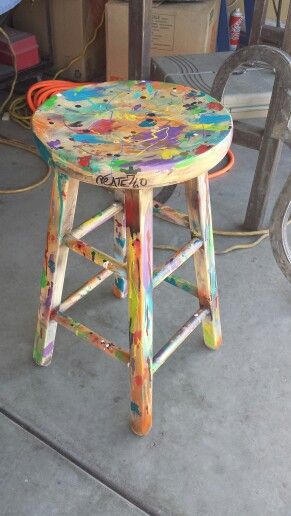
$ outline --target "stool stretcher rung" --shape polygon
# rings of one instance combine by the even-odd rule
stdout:
[[[177,275],[169,275],[164,281],[183,290],[188,293],[198,298],[198,291],[197,286],[181,277]]]
[[[178,250],[175,254],[166,261],[164,265],[154,271],[153,278],[153,284],[154,288],[160,284],[167,277],[178,268],[194,254],[202,245],[202,241],[196,238],[194,238],[189,242]]]
[[[182,226],[186,228],[189,228],[189,219],[188,215],[182,212],[173,209],[166,205],[164,205],[158,202],[155,202],[154,205],[154,210],[153,208],[154,215],[161,219],[169,222],[174,224]]]
[[[76,290],[67,297],[61,304],[58,311],[63,313],[84,297],[99,285],[106,279],[114,273],[109,270],[104,269],[94,276],[87,281]]]
[[[153,359],[153,372],[156,372],[165,362],[176,350],[183,342],[196,328],[210,313],[210,310],[207,308],[200,308],[177,332],[156,354]]]
[[[97,228],[101,225],[109,220],[124,209],[122,203],[116,202],[109,207],[104,210],[99,212],[91,218],[85,221],[77,227],[72,230],[70,234],[75,238],[78,239],[82,238],[85,235]]]
[[[104,268],[118,273],[122,277],[126,278],[127,274],[127,267],[126,263],[122,263],[116,260],[109,255],[87,244],[83,241],[79,239],[74,238],[71,234],[64,235],[63,241],[67,247],[78,254],[84,257],[90,261]]]
[[[129,362],[129,353],[116,345],[109,340],[99,335],[84,325],[76,321],[70,317],[63,314],[59,312],[54,312],[51,318],[55,321],[60,324],[67,329],[72,332],[77,336],[87,341],[95,347],[106,353],[109,357],[115,358],[126,364],[130,363]]]

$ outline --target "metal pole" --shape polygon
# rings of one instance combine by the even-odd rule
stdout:
[[[150,53],[151,49],[151,30],[152,8],[152,0],[129,0],[129,55],[128,78],[134,80],[150,80],[150,69],[151,57]]]

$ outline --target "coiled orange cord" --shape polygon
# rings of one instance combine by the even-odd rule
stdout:
[[[61,80],[44,80],[46,81],[41,81],[34,84],[29,88],[26,96],[26,100],[29,107],[33,113],[41,104],[51,96],[63,91],[74,88],[74,87],[88,84],[90,83],[77,83],[69,81]]]
[[[229,149],[227,153],[227,157],[228,161],[226,165],[220,169],[209,173],[209,180],[211,180],[215,178],[220,177],[224,175],[229,172],[233,167],[235,162],[235,158],[233,152]]]

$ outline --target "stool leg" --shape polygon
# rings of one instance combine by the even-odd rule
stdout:
[[[126,260],[126,227],[125,208],[123,211],[118,213],[114,218],[114,257],[119,260],[123,262]],[[116,274],[114,279],[113,290],[114,295],[118,298],[125,298],[127,295],[127,280],[121,277]],[[120,202],[125,203],[124,193],[116,190],[115,196],[115,200]]]
[[[152,190],[145,190],[135,191],[131,190],[126,192],[127,249],[128,253],[128,292],[129,314],[130,362],[131,404],[131,424],[133,432],[141,436],[146,434],[151,429],[152,423],[152,360],[153,356],[152,343],[152,295],[153,285],[152,278],[153,256],[152,229],[153,221]]]
[[[204,341],[209,348],[216,349],[219,347],[222,341],[220,319],[219,304],[216,274],[212,224],[211,207],[210,203],[208,179],[208,174],[205,173],[185,184],[186,192],[186,197],[188,208],[190,228],[191,232],[201,232],[201,236],[204,245],[194,254],[194,261],[196,273],[199,302],[201,307],[209,307],[211,311],[211,315],[202,322]]]
[[[41,287],[40,302],[38,314],[38,319],[34,345],[33,357],[36,363],[43,366],[49,365],[52,358],[55,337],[57,326],[57,322],[50,320],[51,312],[58,307],[61,301],[64,280],[68,254],[69,249],[62,243],[62,239],[65,233],[69,232],[72,228],[78,192],[79,181],[61,173],[55,171],[54,175],[51,198],[47,240],[41,279]]]

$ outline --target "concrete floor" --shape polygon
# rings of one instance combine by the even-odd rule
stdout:
[[[25,194],[0,197],[1,243],[0,281],[2,292],[0,300],[1,326],[0,351],[1,405],[0,486],[1,514],[6,516],[97,515],[136,515],[140,514],[184,516],[240,516],[291,515],[291,360],[290,345],[291,323],[291,289],[274,262],[268,239],[257,248],[217,257],[224,344],[220,351],[212,352],[203,345],[199,328],[156,374],[154,385],[154,426],[151,434],[142,439],[133,435],[128,427],[129,405],[127,370],[63,329],[59,328],[54,359],[50,367],[41,369],[33,364],[31,355],[39,293],[39,281],[47,221],[50,186],[50,180],[44,186]],[[233,146],[237,163],[231,174],[210,184],[215,228],[239,228],[243,219],[257,152]],[[127,342],[127,304],[112,297],[110,279],[69,312],[92,328],[125,346]],[[159,347],[193,312],[192,298],[167,284],[155,290],[155,349]],[[1,147],[0,173],[2,185],[16,185],[36,177],[44,168],[40,161],[31,155]],[[111,202],[109,192],[82,184],[76,218],[77,223]],[[70,291],[95,271],[94,267],[77,256],[70,255],[65,290]],[[189,237],[186,230],[155,220],[155,243],[179,245]],[[274,200],[291,168],[290,150],[285,149],[272,199]],[[110,222],[92,237],[101,249],[111,249]],[[1,122],[0,133],[29,141],[30,135],[15,126]],[[183,191],[179,187],[170,203],[184,209]],[[194,278],[191,260],[182,268],[186,279]],[[237,240],[216,239],[216,249],[222,249]],[[155,259],[160,262],[168,254],[158,251]]]

